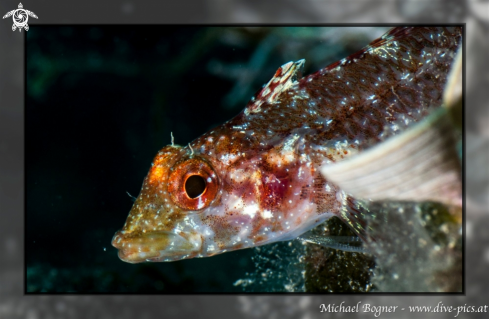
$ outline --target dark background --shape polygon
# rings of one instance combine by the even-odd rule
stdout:
[[[147,263],[135,265],[122,262],[110,242],[116,230],[122,228],[133,201],[126,193],[137,196],[153,157],[160,148],[170,143],[170,131],[174,135],[176,144],[185,144],[240,112],[251,96],[269,80],[279,66],[289,61],[306,58],[306,75],[363,47],[389,28],[254,27],[148,26],[67,26],[32,26],[26,36],[25,169],[25,221],[26,292],[151,292],[174,293],[197,292],[241,292],[242,288],[232,284],[255,270],[253,249],[231,252],[209,258],[200,258],[167,263]],[[255,291],[269,292],[268,286],[254,287]]]
[[[11,31],[11,21],[1,20],[0,37],[0,293],[0,315],[6,318],[157,318],[165,317],[180,318],[196,317],[201,318],[261,318],[265,317],[302,318],[346,317],[343,313],[319,313],[319,304],[368,302],[377,306],[435,306],[440,302],[447,306],[480,305],[487,304],[488,287],[489,239],[487,231],[489,223],[489,173],[487,169],[489,160],[489,95],[488,86],[489,62],[487,58],[489,43],[487,36],[489,21],[486,4],[482,1],[436,0],[386,0],[346,1],[342,0],[310,1],[281,0],[275,1],[170,0],[166,2],[119,0],[71,2],[42,0],[23,4],[25,8],[34,11],[40,18],[34,21],[29,20],[30,25],[80,23],[98,24],[103,23],[262,23],[428,23],[467,22],[466,94],[466,185],[467,191],[466,256],[466,296],[410,296],[390,295],[365,297],[340,295],[316,296],[187,296],[24,296],[24,175],[24,34]],[[448,313],[413,313],[396,313],[396,318],[445,318]],[[19,1],[5,0],[0,3],[0,8],[5,13],[17,7]],[[464,318],[484,318],[487,314],[464,313]],[[352,314],[352,317],[374,317],[370,314]]]

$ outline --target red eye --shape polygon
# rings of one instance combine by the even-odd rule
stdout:
[[[200,210],[209,206],[216,196],[218,188],[218,179],[212,167],[205,161],[199,158],[193,158],[176,164],[171,170],[168,182],[168,190],[172,199],[180,208],[188,210]]]

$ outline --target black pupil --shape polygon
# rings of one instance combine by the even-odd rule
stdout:
[[[190,198],[195,198],[199,196],[205,191],[206,187],[206,183],[204,179],[200,176],[196,175],[192,175],[186,180],[185,185],[185,190],[187,194]]]

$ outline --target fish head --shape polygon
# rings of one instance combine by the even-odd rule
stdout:
[[[180,146],[166,146],[158,152],[146,177],[139,195],[135,201],[123,228],[115,234],[111,244],[119,250],[119,256],[123,261],[134,263],[149,261],[171,261],[198,256],[202,256],[203,244],[202,235],[199,230],[200,215],[216,201],[219,188],[219,178],[208,160]]]
[[[140,193],[133,206],[122,230],[118,231],[113,238],[112,245],[119,249],[119,258],[129,263],[169,261],[198,257],[206,257],[230,251],[258,246],[272,242],[292,239],[328,216],[317,213],[320,206],[324,208],[320,194],[325,191],[323,183],[319,180],[319,173],[304,156],[298,156],[290,146],[300,140],[296,136],[271,149],[244,153],[240,148],[229,148],[233,137],[223,137],[217,145],[212,146],[212,152],[200,151],[208,146],[194,144],[195,153],[192,147],[166,146],[157,154],[145,179]],[[320,212],[331,211],[327,207]],[[220,139],[203,138],[208,141]]]

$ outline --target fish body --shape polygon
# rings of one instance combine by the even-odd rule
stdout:
[[[440,106],[448,72],[462,37],[462,28],[414,27],[395,28],[360,51],[308,76],[302,77],[303,60],[288,63],[279,68],[271,80],[252,99],[239,115],[196,139],[187,146],[169,145],[158,152],[123,228],[115,234],[112,243],[119,251],[119,257],[126,262],[171,261],[187,258],[210,256],[228,251],[258,246],[273,242],[293,239],[333,216],[341,217],[360,237],[365,237],[362,204],[349,196],[321,174],[321,169],[380,143],[391,136],[397,135],[425,117],[435,108]]]

